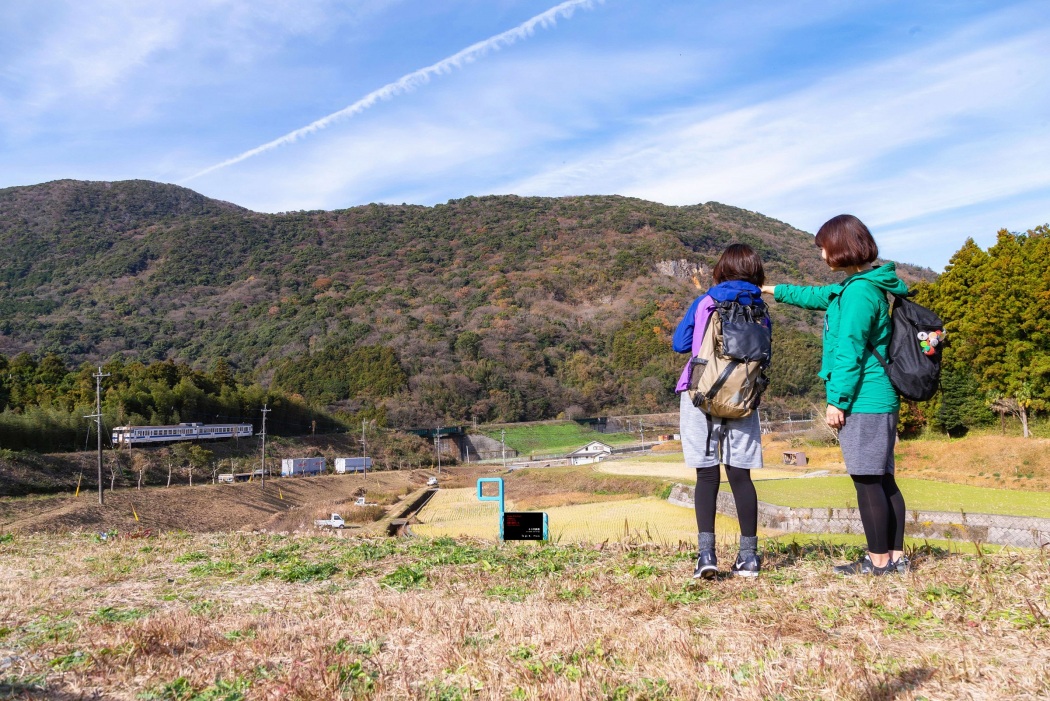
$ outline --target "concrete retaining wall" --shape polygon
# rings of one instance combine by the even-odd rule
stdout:
[[[905,530],[908,537],[970,541],[1007,546],[1038,548],[1050,545],[1050,519],[999,515],[909,510]],[[811,508],[787,507],[758,502],[758,523],[760,527],[795,533],[818,533],[863,534],[863,528],[857,508]],[[694,507],[694,486],[676,483],[668,499],[669,503],[690,508]],[[725,484],[718,494],[717,511],[731,518],[736,518],[736,508],[729,488]]]
[[[465,434],[463,438],[463,448],[466,452],[462,459],[466,459],[468,455],[471,461],[494,459],[499,459],[503,457],[502,445],[500,441],[480,434]],[[509,459],[517,457],[517,451],[507,447],[505,456]]]

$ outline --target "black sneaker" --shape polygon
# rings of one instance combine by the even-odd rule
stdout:
[[[717,558],[714,550],[705,550],[700,552],[697,560],[696,567],[693,574],[693,579],[701,578],[709,580],[714,578],[717,573]]]
[[[874,565],[870,559],[869,555],[865,554],[862,558],[855,562],[844,565],[840,565],[833,568],[835,573],[848,576],[857,575],[862,575],[881,576],[897,572],[894,564],[891,560],[885,567],[878,567]]]
[[[743,577],[758,577],[761,568],[760,559],[757,554],[753,553],[747,555],[738,555],[734,564],[731,569],[732,575]]]
[[[890,564],[894,568],[895,572],[902,575],[909,574],[911,571],[911,564],[910,560],[907,556],[902,554],[898,559],[892,560]]]

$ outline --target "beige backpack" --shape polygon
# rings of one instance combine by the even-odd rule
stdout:
[[[768,382],[765,372],[771,360],[771,328],[765,304],[747,305],[734,301],[718,303],[711,315],[703,336],[698,355],[692,358],[688,393],[694,405],[710,417],[741,418],[750,415],[759,404]]]

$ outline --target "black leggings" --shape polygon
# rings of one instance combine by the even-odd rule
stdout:
[[[867,542],[868,551],[873,554],[885,554],[892,550],[903,551],[905,519],[906,515],[904,498],[895,482],[893,474],[877,475],[851,476],[856,489],[858,505]]]
[[[727,466],[725,468],[734,499],[742,537],[752,537],[757,535],[757,495],[749,470]],[[697,481],[694,496],[694,506],[699,533],[713,533],[717,499],[720,481],[720,471],[717,467],[696,469]]]

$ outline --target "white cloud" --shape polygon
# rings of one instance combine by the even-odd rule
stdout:
[[[583,191],[616,192],[676,205],[715,200],[752,209],[813,230],[828,216],[844,210],[869,213],[874,227],[991,200],[1050,185],[1050,171],[1043,167],[1050,152],[1050,133],[1045,127],[1050,105],[1050,65],[1042,59],[1050,34],[1044,29],[979,50],[961,50],[955,41],[863,68],[841,72],[794,93],[747,105],[726,105],[713,114],[710,104],[655,117],[630,132],[575,158],[562,167],[539,170],[533,175],[508,183],[505,189],[523,194],[550,195]]]
[[[369,0],[345,9],[337,0],[290,2],[286,0],[180,0],[174,3],[139,2],[135,0],[108,0],[100,2],[67,1],[48,3],[25,3],[9,13],[9,34],[0,28],[0,37],[13,47],[2,72],[9,89],[0,94],[1,120],[13,133],[29,134],[46,127],[47,118],[60,120],[64,113],[76,111],[82,121],[92,113],[133,114],[152,102],[175,102],[182,91],[199,91],[207,85],[229,81],[232,67],[245,67],[281,49],[290,39],[309,34],[314,39],[394,4],[400,0]],[[41,24],[39,31],[16,31],[16,26]]]
[[[379,103],[411,91],[429,82],[432,78],[453,72],[504,47],[510,46],[533,35],[537,28],[554,27],[559,20],[571,18],[576,10],[589,9],[604,0],[566,0],[508,30],[473,44],[437,62],[406,74],[394,81],[374,90],[345,108],[316,120],[307,125],[191,175],[187,180],[191,180],[240,162],[284,145],[290,144],[369,109]]]
[[[343,207],[370,201],[429,203],[470,194],[490,194],[493,183],[505,181],[510,173],[530,173],[551,159],[560,159],[564,146],[591,133],[601,140],[610,120],[626,119],[625,94],[659,96],[681,89],[706,57],[682,52],[628,52],[609,56],[565,50],[526,57],[503,55],[500,60],[472,66],[466,71],[446,77],[434,90],[418,91],[285,149],[276,149],[226,171],[214,172],[193,184],[203,192],[266,211]]]

